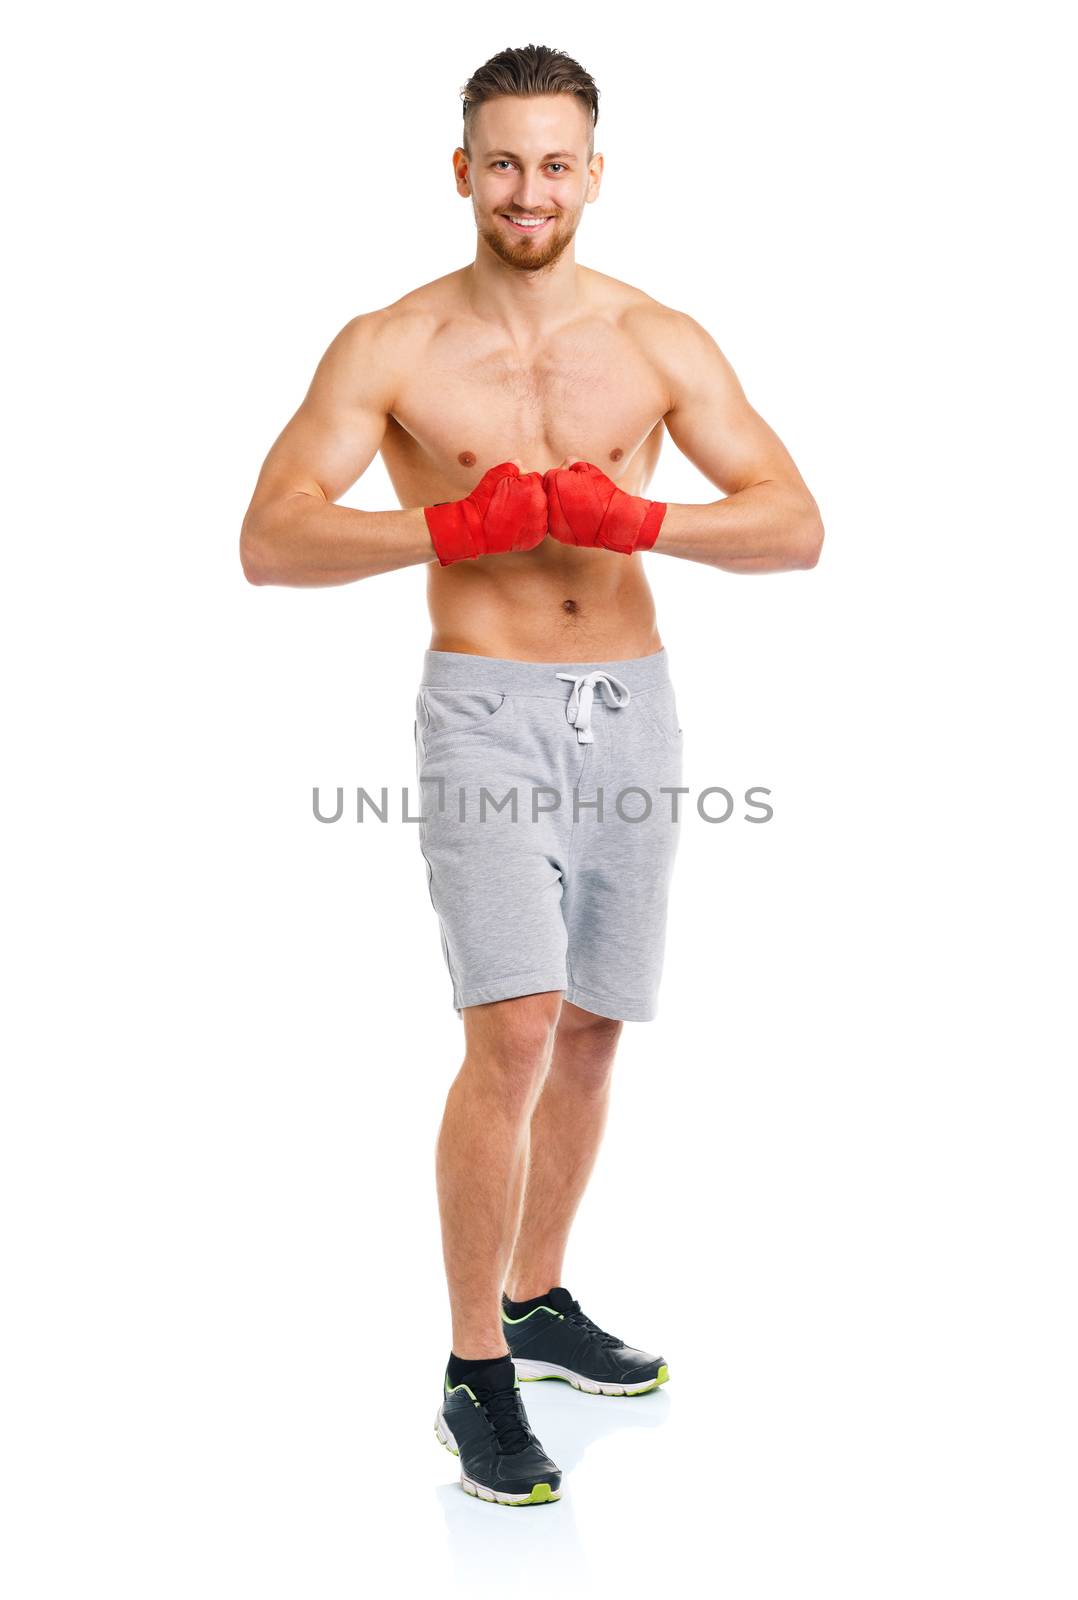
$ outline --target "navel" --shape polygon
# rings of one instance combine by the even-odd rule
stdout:
[[[570,598],[566,598],[562,603],[563,609],[567,612],[572,613],[576,613],[578,608],[576,601]]]
[[[457,459],[459,464],[465,467],[473,467],[476,463],[476,455],[470,451],[466,450],[459,453]]]

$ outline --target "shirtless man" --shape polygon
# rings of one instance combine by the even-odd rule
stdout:
[[[560,1281],[567,1236],[602,1139],[613,1059],[623,1022],[654,1016],[677,828],[670,794],[680,786],[682,733],[641,551],[748,574],[814,566],[824,533],[817,507],[785,447],[751,406],[716,343],[692,318],[575,261],[574,240],[585,206],[598,198],[604,162],[593,150],[598,94],[592,78],[564,53],[533,45],[498,54],[464,86],[464,139],[452,156],[458,193],[471,201],[478,236],[474,262],[346,324],[323,355],[305,399],[268,454],[242,527],[241,562],[251,583],[314,586],[348,583],[409,565],[425,565],[432,635],[423,663],[414,731],[423,805],[421,848],[465,1040],[465,1060],[449,1092],[435,1157],[453,1340],[435,1425],[439,1439],[461,1457],[463,1488],[502,1505],[558,1499],[562,1476],[529,1427],[517,1380],[557,1376],[590,1393],[636,1395],[666,1380],[666,1364],[594,1324]],[[704,505],[668,504],[646,498],[665,432],[725,497]],[[402,509],[373,513],[336,504],[380,450]],[[521,807],[478,814],[480,788],[502,801],[513,788]],[[687,218],[680,238],[690,246],[697,223]],[[631,784],[635,798],[615,810],[614,800]]]

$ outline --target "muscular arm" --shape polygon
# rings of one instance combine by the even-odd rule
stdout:
[[[337,585],[436,558],[422,508],[372,512],[333,504],[367,469],[382,441],[391,403],[391,366],[383,324],[375,313],[355,318],[341,330],[322,357],[304,401],[274,443],[264,463],[242,526],[239,550],[244,573],[250,583],[301,586]]]
[[[691,318],[675,312],[675,322],[666,326],[661,363],[670,385],[672,403],[663,420],[677,448],[727,497],[701,505],[669,504],[653,550],[736,572],[769,572],[815,566],[824,534],[818,508],[785,446],[749,403],[733,370],[711,336]]]

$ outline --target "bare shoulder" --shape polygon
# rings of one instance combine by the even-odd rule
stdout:
[[[712,334],[690,314],[661,302],[638,287],[595,273],[594,292],[605,300],[610,311],[623,331],[643,352],[669,389],[671,409],[677,398],[702,380],[714,383],[717,376],[736,384],[737,380]]]
[[[669,337],[681,328],[698,327],[686,314],[664,304],[639,287],[591,269],[582,269],[594,306],[619,321],[628,329],[642,337]]]
[[[361,385],[366,393],[376,389],[390,411],[402,375],[414,368],[424,349],[451,312],[455,297],[454,273],[444,278],[410,291],[385,306],[359,313],[342,327],[323,356],[319,371],[323,378]]]
[[[631,319],[632,331],[665,384],[669,395],[669,410],[674,410],[679,402],[696,390],[705,389],[714,392],[721,389],[733,394],[741,389],[733,370],[714,337],[699,321],[687,313],[652,300],[633,311]]]

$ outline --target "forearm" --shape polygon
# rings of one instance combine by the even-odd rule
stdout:
[[[815,566],[823,539],[822,523],[814,499],[803,490],[772,481],[756,484],[715,502],[697,505],[669,504],[653,549],[657,552],[700,562],[734,572],[771,572]]]
[[[310,494],[297,492],[248,515],[241,534],[241,561],[246,578],[255,584],[313,587],[338,585],[408,566],[436,560],[435,553],[422,508],[372,512],[341,506]]]

